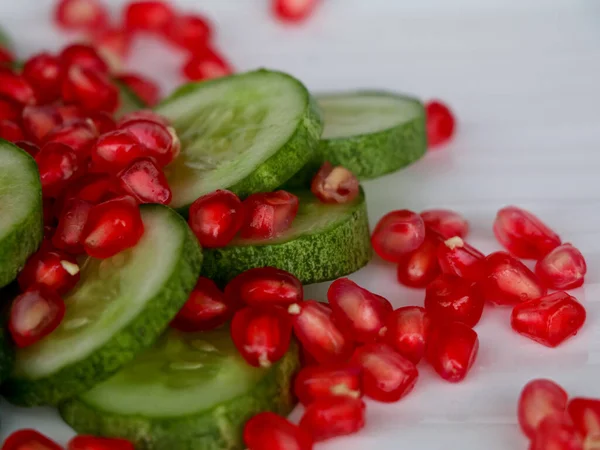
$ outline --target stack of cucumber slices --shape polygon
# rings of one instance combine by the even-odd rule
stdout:
[[[65,298],[66,315],[57,330],[29,347],[13,350],[8,335],[0,327],[0,391],[9,402],[23,406],[56,405],[63,419],[79,433],[130,439],[140,449],[216,450],[244,448],[241,435],[244,422],[261,410],[287,414],[294,405],[290,392],[291,379],[299,366],[297,349],[294,344],[283,359],[268,368],[250,367],[238,353],[231,340],[228,326],[205,333],[182,333],[167,326],[187,300],[200,274],[223,285],[240,273],[251,268],[273,266],[292,273],[305,284],[331,280],[352,273],[368,263],[372,254],[364,191],[350,204],[324,204],[305,187],[324,161],[347,167],[361,179],[373,178],[396,170],[418,159],[426,150],[424,109],[418,100],[390,93],[366,91],[313,97],[301,82],[286,74],[266,69],[181,87],[155,109],[172,122],[182,143],[181,155],[165,169],[173,194],[172,206],[142,205],[145,234],[135,247],[104,260],[89,258],[81,262],[81,280]],[[293,184],[301,206],[291,228],[275,238],[262,240],[237,238],[226,247],[202,250],[184,219],[190,204],[199,197],[218,189],[229,189],[243,198],[253,193],[270,191]],[[12,282],[29,256],[39,248],[43,233],[41,188],[36,164],[28,154],[6,141],[0,141],[0,288]],[[126,96],[126,111],[143,107],[129,91]]]

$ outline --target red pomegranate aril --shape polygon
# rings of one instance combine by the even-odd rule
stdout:
[[[308,433],[290,422],[286,419],[272,412],[263,412],[253,417],[246,422],[243,433],[244,442],[249,450],[313,450],[313,441]]]
[[[72,148],[64,144],[56,142],[50,142],[43,146],[41,150],[36,157],[39,172],[44,196],[56,198],[64,191],[70,181],[74,179],[78,174],[80,168],[77,155]]]
[[[575,335],[583,325],[586,319],[586,310],[575,298],[564,292],[556,292],[540,298],[526,301],[515,306],[511,316],[511,326],[517,332],[533,340],[549,347],[555,347],[568,338]]]
[[[62,95],[65,101],[74,103],[89,111],[99,111],[114,112],[117,108],[119,104],[119,91],[104,73],[77,65],[73,65],[68,70],[62,85]]]
[[[536,379],[528,382],[524,387],[520,395],[518,403],[518,421],[521,428],[527,437],[533,438],[539,425],[546,417],[564,414],[567,407],[568,395],[563,388],[551,380],[543,379]]]
[[[194,53],[186,62],[182,69],[183,75],[188,79],[194,81],[198,81],[223,77],[233,73],[233,69],[224,57],[212,48],[207,47],[198,52]]]
[[[141,120],[127,122],[118,128],[127,131],[133,135],[141,145],[145,147],[148,155],[156,159],[160,166],[164,167],[170,163],[178,153],[179,141],[175,133],[171,131],[170,127],[166,127],[153,121],[145,120]]]
[[[83,234],[86,223],[93,205],[84,199],[78,198],[70,198],[66,203],[60,215],[58,225],[52,239],[52,244],[57,248],[73,254],[79,254],[83,253]]]
[[[337,365],[320,365],[305,367],[298,373],[294,382],[294,392],[300,402],[306,406],[319,399],[335,396],[340,396],[354,398],[358,398],[362,396],[360,369],[356,367],[346,364],[339,364]]]
[[[373,342],[378,338],[381,330],[384,326],[387,316],[393,311],[393,307],[388,300],[361,287],[347,278],[340,278],[331,284],[326,294],[333,313],[334,320],[347,339],[361,343]]]
[[[25,151],[29,154],[34,158],[36,157],[40,150],[38,146],[31,142],[27,141],[15,141],[14,144]]]
[[[106,62],[112,72],[117,72],[121,69],[126,58],[130,52],[132,41],[132,34],[123,28],[111,26],[99,29],[93,32],[91,38],[93,44],[101,58]]]
[[[175,17],[175,13],[167,2],[159,1],[135,1],[128,4],[125,10],[125,25],[128,30],[133,31],[146,31],[161,34],[167,25],[173,21]]]
[[[359,194],[359,182],[355,175],[347,169],[341,166],[337,166],[333,167],[329,162],[325,162],[313,179],[311,185],[311,191],[318,199],[325,203],[348,203],[353,201]]]
[[[289,305],[303,301],[303,287],[301,282],[292,274],[283,270],[272,267],[261,267],[248,270],[238,275],[229,282],[225,288],[225,294],[232,302],[255,307],[277,306],[288,307]]]
[[[276,17],[287,22],[299,22],[305,20],[313,11],[319,2],[319,0],[271,0],[273,11]]]
[[[95,170],[103,172],[116,173],[120,171],[139,158],[145,156],[146,150],[132,133],[127,130],[116,130],[100,136],[92,148],[92,163]]]
[[[23,105],[31,105],[36,103],[35,93],[29,82],[21,75],[7,68],[0,68],[0,95],[7,97]]]
[[[22,429],[14,432],[6,438],[2,446],[2,450],[64,450],[61,446],[35,430],[31,429]]]
[[[10,97],[4,95],[0,95],[0,120],[5,120],[18,121],[21,117],[23,105],[16,101]]]
[[[98,132],[94,124],[90,119],[71,121],[56,128],[45,137],[45,142],[58,142],[67,145],[73,149],[81,160],[85,160],[89,156],[91,149],[98,137]]]
[[[85,435],[79,435],[70,440],[67,446],[67,450],[135,450],[134,444],[124,439],[116,438],[103,438]]]
[[[397,271],[397,278],[400,283],[406,286],[416,288],[424,288],[440,274],[441,270],[438,262],[437,251],[440,241],[428,230],[424,241],[416,250],[402,256],[398,262]]]
[[[371,343],[358,348],[352,358],[351,363],[361,368],[364,395],[381,402],[396,402],[405,396],[413,389],[418,377],[418,372],[415,364],[395,351],[392,347],[384,343]]]
[[[33,285],[26,291],[14,299],[11,307],[8,326],[13,340],[18,347],[23,348],[31,345],[37,342],[49,334],[57,328],[63,319],[65,312],[65,305],[61,297],[50,289],[43,285]]]
[[[249,364],[255,367],[269,367],[283,357],[289,348],[292,331],[292,323],[285,309],[276,307],[266,308],[259,308],[247,307],[236,312],[231,323],[231,334],[233,342],[240,353]]]
[[[431,320],[427,312],[424,308],[416,306],[408,306],[396,309],[387,317],[386,324],[383,335],[383,341],[393,348],[400,354],[415,364],[419,362],[425,354],[426,349],[429,339],[431,327]]]
[[[417,214],[408,210],[397,210],[389,213],[379,220],[372,234],[371,241],[374,250],[382,259],[392,262],[399,262],[407,254],[415,250],[421,246],[425,239],[425,226],[421,217]]]
[[[284,190],[265,193],[259,193],[251,195],[244,200],[242,204],[242,214],[244,218],[244,223],[241,228],[240,233],[243,238],[264,239],[275,237],[288,229],[291,225],[297,213],[299,205],[299,201],[298,197]]]
[[[62,120],[62,123],[65,123],[76,120],[84,120],[90,117],[90,113],[83,110],[80,106],[73,104],[60,104],[58,105],[54,105],[56,109]]]
[[[443,209],[434,209],[423,211],[420,214],[424,221],[426,226],[434,230],[439,233],[447,239],[457,236],[464,238],[466,237],[469,231],[469,223],[464,217],[455,211]]]
[[[485,277],[485,256],[479,251],[462,240],[462,238],[456,236],[446,240],[438,246],[438,261],[443,273],[455,275],[470,281],[478,281]]]
[[[192,53],[195,53],[207,46],[211,38],[212,32],[212,26],[206,17],[195,14],[184,14],[177,16],[171,21],[167,25],[164,30],[165,36],[171,43],[179,47]]]
[[[115,181],[109,174],[88,174],[86,177],[76,181],[70,185],[65,195],[67,200],[74,197],[88,202],[92,204],[96,204],[109,199],[116,191]]]
[[[136,121],[141,120],[145,120],[157,123],[166,127],[169,127],[170,125],[169,121],[164,117],[151,110],[147,109],[143,109],[128,113],[122,116],[117,123],[117,127],[120,128],[124,127],[127,123]]]
[[[106,112],[98,111],[88,113],[89,118],[94,124],[99,135],[100,135],[116,130],[116,123],[112,116]]]
[[[37,284],[43,285],[61,295],[65,294],[72,289],[79,280],[80,276],[77,261],[71,256],[56,250],[41,249],[29,258],[18,276],[18,281],[20,288],[24,291]]]
[[[102,27],[108,22],[108,13],[103,4],[100,0],[60,0],[55,11],[55,20],[59,26],[67,30],[82,31],[92,31],[98,27]]]
[[[586,398],[579,397],[571,399],[566,407],[570,418],[578,431],[582,437],[600,437],[600,399]]]
[[[134,161],[118,175],[118,181],[120,189],[123,193],[131,195],[140,203],[157,203],[167,205],[171,202],[172,194],[166,178],[161,169],[149,158],[142,158]]]
[[[517,257],[527,259],[534,259],[539,260],[561,244],[560,237],[537,217],[531,213],[516,206],[508,206],[498,211],[493,227],[494,233],[498,241],[511,253]]]
[[[359,398],[337,397],[328,397],[318,399],[306,407],[304,414],[300,422],[299,426],[306,431],[313,437],[314,441],[322,441],[336,437],[353,434],[361,430],[365,424],[365,403]]]
[[[26,136],[32,141],[37,144],[40,144],[44,142],[49,133],[63,123],[62,119],[56,108],[52,105],[45,105],[41,106],[26,106],[22,112],[22,126]]]
[[[58,57],[46,52],[42,52],[32,57],[26,61],[23,67],[22,75],[29,83],[35,92],[35,95],[39,102],[43,104],[49,103],[59,99],[61,94],[62,72],[62,66],[61,61]]]
[[[584,450],[583,442],[572,423],[563,415],[546,417],[541,423],[532,439],[529,450]],[[585,450],[592,450],[594,447],[586,447]]]
[[[331,309],[326,305],[312,300],[308,300],[297,304],[293,304],[289,306],[288,311],[292,317],[294,330],[296,336],[303,346],[306,351],[310,354],[321,364],[329,364],[345,362],[351,356],[353,349],[353,345],[343,334],[333,320]]]
[[[7,120],[0,120],[0,138],[4,139],[13,143],[24,139],[24,134],[22,129],[19,124],[13,121]]]
[[[538,261],[535,267],[535,272],[542,284],[549,288],[559,290],[573,289],[579,287],[583,284],[585,275],[587,271],[586,261],[580,251],[572,245],[567,243],[557,247],[549,253],[542,259]]]
[[[59,56],[61,62],[65,70],[69,71],[73,66],[77,66],[83,69],[87,69],[91,71],[105,73],[109,73],[109,67],[93,46],[78,43],[70,45],[64,48]]]
[[[454,275],[442,274],[437,278],[427,287],[424,305],[431,318],[437,322],[460,322],[470,327],[474,327],[479,321],[482,315],[484,307],[484,300],[483,295],[478,285],[463,279]]]
[[[486,275],[481,284],[483,291],[486,300],[497,305],[514,305],[524,301],[539,298],[546,294],[546,290],[535,274],[521,262],[506,252],[496,252],[487,256],[485,260],[485,271]]]
[[[428,147],[435,147],[450,140],[454,133],[455,129],[455,119],[450,109],[440,101],[435,100],[427,103],[425,108],[426,110],[426,123]]]
[[[188,222],[190,227],[196,236],[202,247],[211,248],[222,247],[228,244],[234,237],[242,226],[242,202],[235,194],[227,190],[218,190],[203,196],[194,201],[190,207]]]
[[[138,74],[129,73],[125,74],[122,74],[117,77],[117,80],[123,83],[127,86],[148,106],[154,106],[159,102],[161,95],[160,89],[157,83],[144,76]]]
[[[477,333],[472,329],[463,323],[456,322],[448,324],[438,324],[431,336],[427,351],[427,358],[429,362],[440,376],[444,379],[451,382],[459,382],[463,380],[473,365],[477,355],[479,347],[479,342]]]
[[[85,252],[90,256],[102,259],[110,257],[136,245],[144,233],[144,227],[139,208],[135,200],[129,196],[122,196],[107,201],[94,206],[90,211],[83,235],[83,244]]]
[[[0,45],[0,65],[8,65],[12,64],[15,60],[14,54],[7,48]]]

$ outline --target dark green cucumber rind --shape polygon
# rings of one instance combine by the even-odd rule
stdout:
[[[120,98],[120,104],[116,114],[117,117],[121,117],[126,114],[135,111],[149,107],[138,95],[134,93],[132,89],[123,83],[117,80],[113,80],[114,84],[119,88]]]
[[[308,284],[332,280],[352,273],[364,266],[370,261],[372,254],[366,204],[364,200],[359,203],[346,220],[327,229],[308,235],[304,235],[283,243],[275,244],[236,246],[205,250],[205,255],[202,274],[216,281],[219,285],[223,285],[239,274],[251,268],[271,266],[285,270],[293,274],[304,284]]]
[[[143,311],[123,329],[109,340],[106,344],[85,359],[65,367],[50,376],[33,380],[11,376],[2,387],[2,393],[12,404],[29,406],[49,404],[53,405],[84,392],[100,382],[108,378],[143,350],[151,346],[184,304],[197,281],[202,263],[202,252],[195,237],[181,216],[173,214],[173,218],[186,228],[186,237],[181,247],[181,256],[169,279],[155,296],[148,301]],[[167,207],[159,205],[141,205],[145,209],[158,209]]]
[[[297,346],[293,345],[292,349],[255,385],[252,390],[224,403],[218,405],[209,410],[179,418],[149,419],[138,416],[122,416],[95,409],[79,399],[72,399],[59,405],[60,414],[67,424],[80,434],[90,434],[99,436],[124,438],[133,442],[137,450],[161,450],[165,449],[188,450],[241,450],[245,448],[242,438],[243,426],[248,419],[259,412],[270,411],[283,415],[290,414],[295,402],[291,394],[291,385],[293,376],[299,367]]]
[[[4,328],[0,324],[0,384],[6,379],[10,372],[14,361],[14,352],[11,344],[9,340],[8,334]]]
[[[16,278],[18,273],[22,268],[30,255],[34,253],[40,245],[43,238],[43,221],[42,192],[41,183],[38,178],[32,179],[32,185],[27,187],[38,191],[36,204],[31,212],[19,223],[13,225],[12,231],[5,236],[0,242],[0,257],[2,261],[0,265],[0,288],[6,286]],[[20,148],[0,138],[0,147],[4,148],[8,147],[13,151],[18,152],[22,155],[23,161],[27,166],[26,169],[34,173],[38,172],[37,165],[32,157]],[[11,214],[8,210],[5,214]]]

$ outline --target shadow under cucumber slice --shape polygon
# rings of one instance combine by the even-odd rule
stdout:
[[[14,352],[12,348],[11,344],[8,339],[8,332],[0,326],[0,384],[9,374],[13,364],[14,360]]]
[[[299,198],[299,210],[291,228],[277,238],[265,240],[246,240],[238,237],[229,245],[223,248],[205,249],[205,257],[202,271],[204,275],[223,285],[240,273],[252,268],[270,266],[285,270],[293,274],[305,285],[334,279],[354,272],[370,262],[372,254],[365,197],[362,191],[354,203],[338,205],[322,203],[309,192],[294,192]]]
[[[203,333],[186,333],[170,330],[151,348],[111,378],[75,399],[69,400],[58,406],[64,420],[79,433],[110,437],[126,438],[133,442],[138,450],[176,449],[181,450],[240,450],[245,448],[242,439],[243,426],[250,417],[262,411],[271,411],[286,415],[292,410],[291,380],[298,367],[297,348],[295,344],[281,360],[267,369],[250,367],[243,359],[235,348],[229,336],[229,326],[217,330]]]
[[[59,327],[51,334],[32,346],[17,350],[14,370],[2,388],[2,393],[10,402],[26,406],[57,403],[86,391],[98,383],[108,378],[144,350],[152,345],[186,301],[199,275],[202,259],[201,249],[183,218],[167,207],[158,205],[143,205],[141,209],[145,230],[143,237],[135,247],[105,260],[89,258],[82,264],[80,283],[64,298],[66,305],[66,315]]]

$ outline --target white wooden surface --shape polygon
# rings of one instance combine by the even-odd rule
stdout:
[[[518,393],[528,379],[542,376],[556,379],[574,395],[600,396],[598,377],[600,357],[600,276],[598,272],[600,257],[600,3],[594,0],[455,0],[327,0],[312,20],[303,26],[287,28],[271,19],[264,0],[181,0],[177,4],[205,12],[218,23],[218,42],[240,71],[262,66],[289,71],[315,90],[367,87],[396,89],[428,98],[438,96],[453,106],[460,121],[459,135],[450,146],[430,155],[407,170],[365,184],[372,223],[393,208],[421,209],[440,206],[453,208],[467,215],[473,226],[472,243],[484,251],[498,249],[490,230],[495,211],[505,204],[518,204],[535,212],[556,229],[564,239],[580,247],[588,261],[589,273],[585,287],[573,292],[586,306],[590,317],[580,335],[551,351],[514,334],[509,327],[509,310],[488,308],[477,330],[481,341],[480,355],[466,382],[453,386],[438,379],[427,366],[420,365],[421,377],[412,395],[393,406],[368,402],[367,426],[360,434],[316,446],[322,450],[413,449],[510,450],[527,447],[516,426],[515,410]],[[0,22],[16,39],[21,56],[43,48],[58,48],[62,37],[49,26],[50,0],[0,0]],[[65,443],[72,433],[50,409],[22,410],[0,405],[1,438],[16,428],[34,427]],[[376,261],[352,278],[389,299],[397,306],[422,303],[423,292],[404,289],[396,283],[394,267]],[[177,81],[176,67],[181,56],[141,43],[131,65],[161,79],[166,88]],[[323,296],[327,285],[308,288],[310,295]]]

